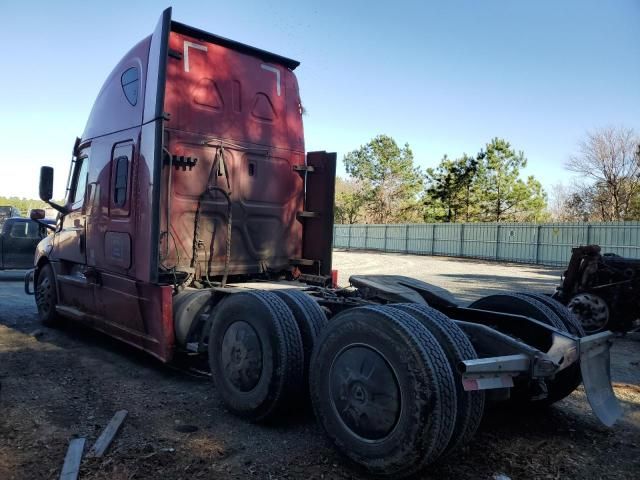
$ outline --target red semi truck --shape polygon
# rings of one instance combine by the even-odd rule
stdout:
[[[270,419],[310,398],[318,421],[339,450],[372,473],[395,477],[408,475],[469,441],[479,425],[486,401],[517,401],[524,410],[536,404],[550,404],[570,394],[582,381],[596,416],[610,426],[621,413],[610,384],[609,365],[610,332],[585,337],[579,324],[564,306],[542,295],[506,293],[486,297],[464,308],[446,290],[403,276],[352,276],[346,289],[333,285],[331,271],[335,153],[305,152],[301,102],[294,70],[296,61],[173,21],[167,8],[151,35],[132,48],[108,77],[97,98],[82,136],[75,141],[64,205],[52,203],[53,168],[41,168],[40,196],[60,212],[55,232],[40,242],[25,286],[29,293],[32,278],[39,317],[47,325],[58,325],[63,318],[81,322],[146,351],[166,363],[183,354],[207,360],[216,387],[228,409],[255,422]]]

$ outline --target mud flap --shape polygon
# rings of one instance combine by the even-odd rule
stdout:
[[[585,392],[592,409],[599,420],[608,427],[612,426],[622,414],[622,409],[614,393],[611,382],[610,363],[611,332],[602,332],[597,334],[584,337],[580,339],[580,364]]]

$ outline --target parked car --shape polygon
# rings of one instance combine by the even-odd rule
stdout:
[[[28,218],[13,217],[5,220],[0,235],[0,270],[17,269],[27,269],[32,268],[35,250],[40,240],[47,236],[47,228],[42,224]],[[41,220],[41,222],[52,225],[54,220]]]

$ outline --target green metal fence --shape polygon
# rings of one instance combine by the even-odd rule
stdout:
[[[428,224],[380,225],[334,225],[334,248],[362,249],[425,255],[464,257],[546,265],[566,265],[571,255],[571,248],[579,245],[596,244],[601,245],[603,253],[613,253],[632,258],[640,258],[640,222],[608,222],[604,223],[565,223],[543,224],[509,223]]]

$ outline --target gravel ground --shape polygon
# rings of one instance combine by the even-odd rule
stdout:
[[[37,322],[33,300],[22,293],[22,272],[0,272],[0,480],[58,478],[70,437],[86,435],[89,448],[116,410],[127,409],[130,414],[104,458],[83,460],[80,479],[232,478],[289,479],[368,478],[347,462],[328,444],[305,404],[278,425],[252,425],[233,416],[224,409],[210,381],[161,364],[127,346],[76,326],[54,330],[41,327]],[[547,410],[524,412],[488,411],[476,439],[463,450],[429,468],[420,478],[467,478],[490,479],[499,473],[518,478],[637,478],[640,467],[640,340],[636,335],[616,339],[612,354],[612,368],[616,392],[627,415],[613,430],[600,426],[588,409],[582,389]],[[560,270],[527,266],[498,264],[446,258],[355,252],[336,252],[334,262],[343,285],[352,273],[402,273],[448,288],[464,302],[499,289],[552,291],[558,281]]]

